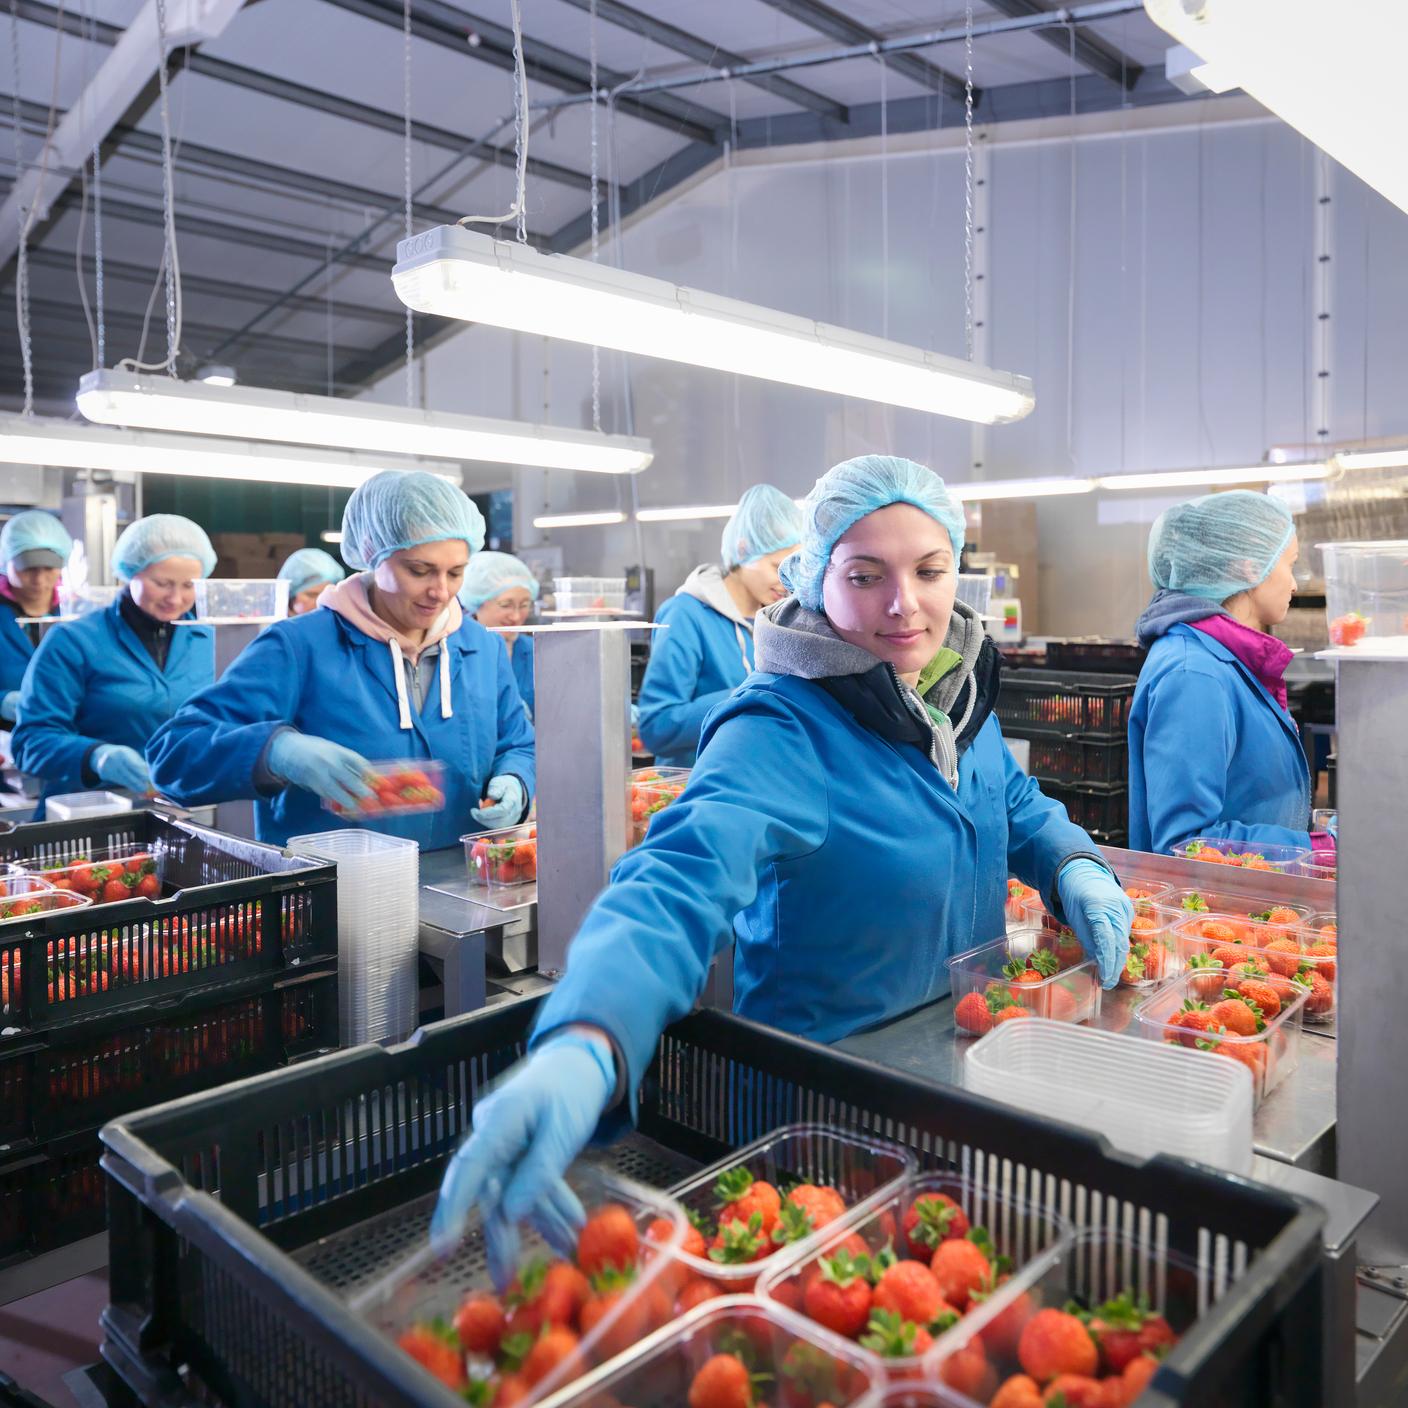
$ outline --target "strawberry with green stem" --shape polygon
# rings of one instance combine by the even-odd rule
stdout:
[[[904,1358],[924,1354],[932,1345],[933,1341],[928,1329],[903,1319],[897,1311],[875,1310],[871,1313],[866,1332],[859,1341],[862,1347],[884,1358]]]

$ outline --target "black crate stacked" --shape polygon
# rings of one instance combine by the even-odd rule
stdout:
[[[105,1210],[97,1131],[109,1118],[266,1071],[337,1045],[336,867],[299,864],[268,848],[256,847],[143,810],[118,816],[23,826],[0,836],[0,866],[13,864],[54,878],[116,846],[156,857],[161,894],[40,914],[0,924],[0,1271],[103,1230]]]
[[[1072,820],[1089,832],[1099,843],[1124,847],[1128,837],[1128,720],[1137,681],[1131,676],[1047,669],[1004,672],[997,711],[1005,737],[1027,739],[1030,749],[1029,773],[1038,779],[1044,792],[1065,806]]]

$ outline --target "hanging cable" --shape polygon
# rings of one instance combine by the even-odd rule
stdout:
[[[877,50],[876,55],[880,69],[881,192],[882,294],[882,337],[889,338],[889,178],[888,155],[888,66],[884,55]]]
[[[1076,130],[1077,100],[1076,95],[1075,26],[1068,23],[1070,72],[1069,83],[1070,152],[1068,206],[1068,273],[1066,358],[1067,362],[1067,389],[1066,421],[1068,462],[1075,467],[1074,434],[1074,403],[1075,363],[1074,359],[1077,255],[1077,151]]]
[[[516,220],[519,242],[526,242],[526,173],[530,127],[530,117],[523,46],[520,0],[510,0],[515,80],[514,107],[515,141],[515,201],[506,213],[495,215],[467,215],[460,218],[459,224],[503,224]]]
[[[19,331],[23,369],[24,397],[23,413],[27,417],[33,417],[33,367],[29,317],[27,240],[29,220],[28,209],[22,199],[17,202],[17,215],[19,230],[15,291],[17,327]],[[21,134],[20,64],[19,57],[20,33],[17,0],[10,1],[12,64],[12,127],[15,157],[15,191],[19,193],[25,172]]]
[[[404,237],[408,242],[413,235],[412,114],[412,21],[411,0],[403,0],[403,178],[404,200]],[[405,395],[407,408],[413,408],[416,403],[414,348],[414,313],[408,303],[405,309]]]
[[[974,357],[974,247],[975,243],[974,210],[975,185],[973,103],[973,7],[970,0],[965,6],[965,239],[964,247],[965,353],[967,360],[972,361]]]
[[[590,251],[593,264],[599,261],[600,230],[599,189],[597,0],[590,0],[589,21],[589,51],[591,96],[590,111]],[[598,433],[602,430],[600,383],[600,348],[594,342],[591,349],[592,363],[592,429]]]

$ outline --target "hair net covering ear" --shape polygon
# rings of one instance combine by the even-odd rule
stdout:
[[[395,552],[417,545],[457,539],[465,540],[472,555],[484,545],[486,524],[480,511],[456,484],[425,471],[385,470],[374,475],[356,489],[349,500],[343,515],[341,552],[347,564],[360,571],[374,568]]]
[[[190,519],[174,514],[153,514],[135,521],[122,532],[113,548],[111,565],[114,576],[129,580],[151,565],[175,557],[190,557],[200,563],[200,577],[208,577],[215,567],[216,555],[205,531]]]
[[[317,548],[302,548],[292,553],[280,568],[278,579],[289,581],[289,595],[291,599],[300,593],[324,584],[332,585],[342,581],[346,575],[345,569],[329,553]]]
[[[1168,508],[1156,521],[1150,535],[1148,554],[1149,573],[1156,587],[1184,593],[1219,603],[1264,581],[1289,544],[1295,527],[1286,505],[1262,493],[1240,490],[1207,496]]]
[[[783,582],[796,594],[802,605],[815,612],[822,609],[822,583],[836,542],[862,517],[896,503],[907,503],[928,514],[948,531],[957,561],[964,542],[965,522],[962,505],[948,493],[940,476],[911,460],[892,456],[866,455],[837,464],[818,480],[802,505],[803,531],[799,549],[784,562],[780,570]]]
[[[43,510],[28,510],[11,517],[0,530],[0,570],[22,554],[38,550],[52,551],[66,564],[73,546],[71,537],[57,517]]]
[[[486,602],[508,589],[521,588],[529,592],[531,600],[537,601],[540,593],[540,583],[525,563],[513,555],[494,551],[476,553],[469,563],[458,595],[463,609],[472,615]]]
[[[744,494],[725,527],[721,539],[721,561],[725,572],[781,550],[794,548],[802,538],[802,513],[797,504],[780,490],[767,483],[751,486]]]

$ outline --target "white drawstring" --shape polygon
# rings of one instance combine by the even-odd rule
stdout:
[[[735,631],[737,643],[739,647],[745,673],[751,673],[754,667],[749,659],[744,628],[735,622]]]
[[[410,703],[405,678],[404,656],[398,641],[393,636],[389,641],[397,694],[399,717],[399,727],[403,730],[410,730],[413,726],[410,710]]]
[[[453,715],[448,657],[448,639],[441,641],[440,646],[439,676],[440,682],[440,702],[442,719],[450,719]]]

